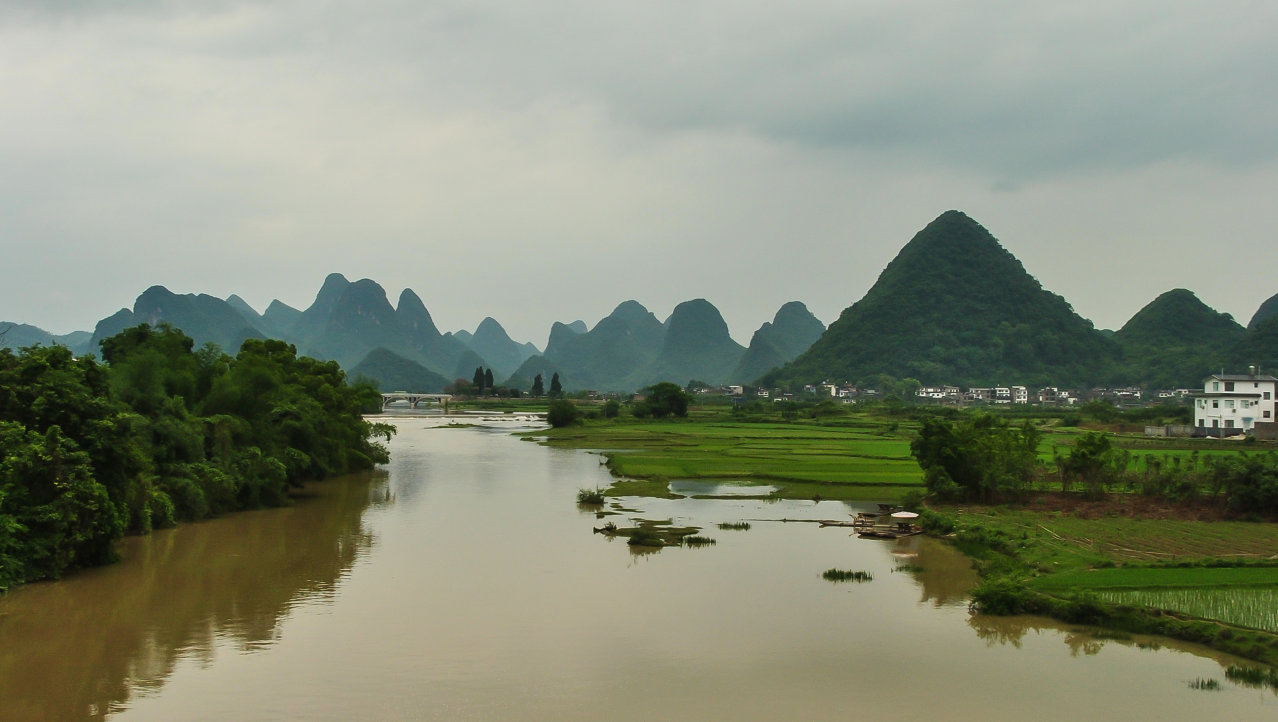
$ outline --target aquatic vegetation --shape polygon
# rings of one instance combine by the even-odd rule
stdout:
[[[602,505],[605,501],[605,497],[602,489],[597,488],[593,489],[583,489],[578,489],[577,496],[577,503],[584,505]]]
[[[651,529],[641,527],[634,530],[629,534],[627,542],[630,546],[640,546],[659,547],[666,545],[659,534]]]
[[[859,570],[855,571],[847,570],[842,570],[831,568],[822,573],[822,577],[828,581],[837,582],[849,581],[862,582],[873,581],[873,575],[868,572]]]
[[[752,526],[747,522],[741,521],[743,522],[726,522],[718,524],[718,528],[725,530],[737,530],[742,531],[749,530]]]
[[[1208,679],[1198,678],[1190,681],[1188,685],[1191,689],[1207,691],[1217,691],[1221,690],[1221,685],[1216,679]]]
[[[683,538],[683,544],[690,547],[697,547],[714,545],[717,543],[715,539],[708,537],[692,535]]]
[[[1226,678],[1231,681],[1248,687],[1261,688],[1267,687],[1278,694],[1278,670],[1270,668],[1231,666],[1226,669]]]

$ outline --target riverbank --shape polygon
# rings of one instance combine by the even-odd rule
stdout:
[[[968,506],[940,506],[923,514],[929,533],[947,539],[972,559],[984,582],[972,593],[973,606],[982,613],[998,615],[1037,614],[1072,623],[1092,625],[1130,634],[1155,634],[1193,642],[1271,666],[1278,665],[1278,621],[1270,604],[1248,604],[1252,597],[1268,598],[1278,587],[1278,524],[1222,520],[1204,521],[1113,514],[1088,518],[1068,512],[1020,507]],[[1093,502],[1088,511],[1094,512],[1101,502]],[[1113,508],[1122,508],[1123,500],[1118,498]]]

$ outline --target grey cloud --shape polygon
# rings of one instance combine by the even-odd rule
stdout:
[[[0,7],[0,208],[5,220],[3,251],[34,261],[68,248],[86,259],[66,277],[55,258],[0,291],[0,320],[65,277],[84,295],[127,300],[154,282],[181,292],[240,293],[261,309],[272,297],[303,306],[330,270],[417,289],[444,327],[474,327],[485,314],[497,317],[515,337],[541,342],[551,320],[601,317],[620,300],[633,296],[660,314],[687,298],[705,296],[720,306],[741,341],[784,302],[798,297],[827,322],[864,292],[898,247],[937,213],[958,206],[986,224],[1052,288],[1112,327],[1167,287],[1201,288],[1192,278],[1174,280],[1203,236],[1227,226],[1231,244],[1252,248],[1259,265],[1278,262],[1267,242],[1275,158],[1276,94],[1268,77],[1278,58],[1268,35],[1278,16],[1273,3],[1202,6],[1178,3],[704,2],[700,3],[311,1],[7,3]],[[1107,252],[1127,252],[1114,270],[1126,297],[1089,298],[1078,290],[1109,269],[1079,268],[1043,249],[1068,246],[1083,235]],[[474,280],[414,269],[464,268],[476,246],[500,258],[482,274],[493,305],[474,300]],[[1216,292],[1240,318],[1275,289],[1230,288]],[[89,321],[113,310],[86,300],[75,307]],[[1122,267],[1157,265],[1139,287]],[[542,268],[571,276],[572,284],[546,284]],[[243,254],[251,262],[218,259],[208,248]],[[781,275],[786,259],[799,259],[803,274]],[[1153,240],[1177,253],[1150,254]]]

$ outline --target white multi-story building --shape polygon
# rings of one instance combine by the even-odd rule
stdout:
[[[1249,374],[1213,374],[1205,380],[1203,393],[1197,395],[1195,402],[1195,427],[1200,434],[1212,436],[1226,436],[1254,432],[1256,424],[1272,424],[1278,421],[1278,411],[1276,395],[1278,391],[1278,378],[1267,375],[1257,375],[1252,366]]]

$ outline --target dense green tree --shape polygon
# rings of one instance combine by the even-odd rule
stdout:
[[[1238,513],[1257,514],[1272,516],[1278,515],[1278,456],[1272,454],[1220,458],[1214,462],[1211,474],[1214,487],[1223,491],[1230,509]]]
[[[530,395],[534,397],[540,397],[544,395],[545,391],[542,376],[541,374],[537,374],[534,379],[530,392]]]
[[[911,452],[925,472],[925,482],[930,492],[941,498],[989,502],[1017,495],[1028,489],[1037,469],[1037,446],[1042,433],[1028,422],[1019,427],[1010,426],[1007,422],[987,414],[977,414],[952,421],[937,417],[925,418],[918,438],[911,443]]]
[[[658,418],[663,418],[669,416],[686,417],[690,396],[676,384],[669,382],[660,382],[642,390],[645,400],[635,405],[635,415],[642,417],[652,416]]]
[[[491,368],[486,368],[484,372],[484,388],[488,390],[491,394],[494,388],[494,376]]]
[[[1080,481],[1086,493],[1090,498],[1099,498],[1103,493],[1106,486],[1125,471],[1128,458],[1126,452],[1113,446],[1107,433],[1089,432],[1079,437],[1069,455],[1059,462],[1063,483],[1066,488],[1071,481]]]
[[[482,394],[485,388],[485,377],[483,367],[476,367],[473,375],[472,382],[477,394]]]
[[[72,567],[103,563],[113,558],[113,543],[123,531],[123,524],[104,487],[94,479],[89,456],[55,425],[42,434],[25,428],[17,422],[3,421],[0,425],[0,548],[0,591],[30,579],[58,577]]]
[[[551,402],[547,414],[547,421],[555,428],[559,428],[571,425],[578,421],[580,414],[575,404],[571,400],[560,398]]]
[[[32,579],[57,576],[73,567],[102,563],[112,558],[114,541],[126,530],[136,532],[245,507],[285,502],[287,486],[371,466],[387,459],[386,449],[374,439],[389,436],[392,427],[365,422],[360,409],[381,399],[371,385],[349,385],[337,364],[297,356],[295,348],[280,341],[248,340],[234,359],[207,345],[195,352],[190,338],[171,328],[142,325],[103,341],[104,367],[90,357],[75,358],[62,346],[0,350],[0,589]]]
[[[549,391],[549,395],[556,398],[562,396],[563,391],[559,376],[557,372],[552,375],[551,383]]]

